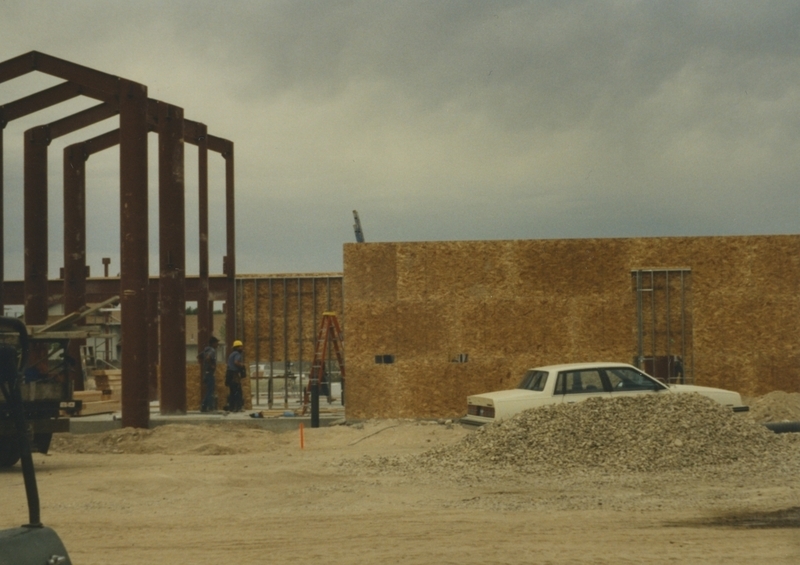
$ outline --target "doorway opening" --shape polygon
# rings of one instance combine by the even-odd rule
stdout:
[[[694,382],[691,268],[665,268],[661,269],[638,269],[632,271],[632,283],[636,298],[637,315],[636,320],[637,350],[633,364],[655,378],[667,383],[689,384]]]

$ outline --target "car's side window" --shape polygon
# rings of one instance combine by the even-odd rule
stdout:
[[[570,371],[559,373],[556,390],[556,394],[573,394],[600,393],[604,392],[603,383],[599,371],[595,369],[590,370]]]
[[[654,390],[664,388],[660,383],[641,373],[632,369],[624,368],[613,369],[605,371],[611,385],[612,391],[637,391]]]

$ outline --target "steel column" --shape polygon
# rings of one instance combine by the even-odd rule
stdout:
[[[226,273],[228,281],[228,305],[226,321],[226,334],[230,342],[237,338],[235,324],[236,311],[235,290],[236,265],[235,236],[235,210],[234,187],[234,152],[233,143],[228,142],[227,151],[222,155],[225,159],[226,171],[226,247],[227,258]]]
[[[120,127],[121,278],[120,291],[122,318],[121,327],[122,349],[122,427],[138,427],[145,428],[149,426],[149,406],[147,374],[148,358],[147,320],[149,252],[148,239],[148,212],[147,87],[124,79],[119,79]]]
[[[255,352],[256,380],[255,384],[256,392],[256,404],[260,405],[260,393],[259,364],[260,360],[259,339],[260,339],[259,332],[258,296],[258,279],[253,279],[254,289],[254,338]]]
[[[186,396],[186,380],[185,281],[185,222],[183,124],[183,109],[159,101],[158,108],[159,159],[159,255],[160,271],[159,308],[161,392],[160,407],[161,414],[185,414],[187,409]]]
[[[39,325],[46,324],[48,315],[47,290],[48,266],[48,234],[47,147],[50,141],[47,127],[39,126],[25,131],[24,140],[24,225],[25,322],[30,325]]]
[[[159,368],[157,351],[159,351],[159,295],[158,288],[151,283],[148,293],[147,330],[147,341],[149,354],[147,365],[147,375],[148,397],[150,402],[159,400]]]
[[[3,145],[4,129],[6,122],[0,112],[0,313],[5,313],[5,301],[4,284],[1,284],[5,281],[4,258],[4,169],[3,165],[4,159]]]
[[[303,389],[302,382],[303,345],[302,334],[302,279],[298,277],[296,278],[297,292],[297,313],[298,335],[298,380],[301,390]]]
[[[85,162],[87,157],[84,152],[82,144],[74,144],[63,149],[63,194],[64,236],[63,240],[64,270],[64,313],[68,314],[82,308],[86,303],[86,218],[85,195]],[[84,383],[79,363],[69,369],[69,377],[76,390],[84,390]],[[68,355],[75,360],[80,359],[80,347],[85,345],[85,340],[70,340],[68,347]]]
[[[287,280],[285,277],[283,280],[283,348],[284,370],[284,409],[288,408],[288,375],[290,367],[288,341],[288,293]]]
[[[205,124],[197,124],[196,131],[196,137],[198,149],[198,185],[199,241],[199,296],[197,300],[198,309],[197,320],[197,336],[198,349],[208,343],[212,334],[213,316],[213,305],[209,308],[209,222],[208,191],[208,153],[207,130]]]
[[[268,408],[272,410],[273,402],[273,381],[274,371],[273,367],[274,359],[274,309],[273,286],[273,281],[270,277],[268,281],[268,296],[269,339],[269,356],[270,368],[268,384]]]

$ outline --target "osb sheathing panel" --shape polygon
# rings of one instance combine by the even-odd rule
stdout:
[[[528,366],[600,359],[630,362],[637,353],[636,297],[630,271],[637,269],[691,269],[686,317],[690,332],[687,339],[696,384],[731,388],[749,396],[775,390],[800,391],[798,345],[800,306],[797,289],[800,279],[800,236],[778,236],[522,241],[345,244],[344,254],[348,368],[347,411],[352,417],[457,416],[464,413],[465,395],[513,386]],[[374,355],[395,354],[395,365],[375,365]],[[678,323],[677,302],[670,302],[670,324]],[[456,354],[468,354],[468,363],[451,363]],[[666,331],[664,319],[655,325],[659,335]]]

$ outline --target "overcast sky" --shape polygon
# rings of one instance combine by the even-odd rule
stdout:
[[[34,50],[148,85],[148,96],[183,107],[187,118],[207,124],[210,133],[235,142],[238,272],[243,273],[329,272],[342,270],[342,244],[354,241],[352,209],[359,210],[367,242],[773,234],[800,233],[800,1],[726,1],[374,1],[79,1],[0,0],[0,61]],[[88,259],[94,276],[102,272],[101,257],[112,257],[112,270],[119,266],[118,152],[110,150],[91,158],[87,169]],[[22,277],[22,134],[28,129],[98,103],[79,99],[10,123],[4,130],[6,275],[10,279]],[[62,265],[62,147],[118,127],[114,119],[52,142],[50,149],[50,276]],[[224,252],[224,161],[211,154],[211,272],[220,273]],[[197,268],[197,149],[186,145],[187,268],[194,275]],[[0,85],[0,105],[61,81],[37,73]],[[156,136],[150,135],[151,272],[157,273]]]

